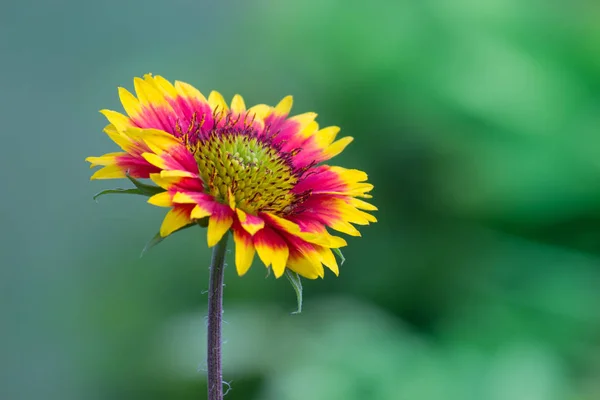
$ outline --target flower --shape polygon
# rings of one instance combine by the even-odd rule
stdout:
[[[271,267],[276,277],[282,276],[286,268],[310,279],[324,276],[323,264],[338,276],[338,266],[332,250],[346,245],[345,239],[329,234],[328,228],[354,236],[361,236],[353,224],[366,225],[377,220],[365,211],[375,211],[376,207],[358,198],[370,198],[371,184],[366,183],[367,174],[362,171],[321,164],[342,152],[353,139],[349,137],[334,140],[340,129],[334,126],[319,129],[314,112],[289,117],[293,97],[287,96],[275,107],[260,104],[247,109],[241,96],[235,95],[229,107],[220,93],[212,91],[207,99],[193,86],[177,81],[173,84],[161,77],[149,75],[134,79],[136,96],[125,89],[119,88],[120,99],[127,115],[108,110],[100,111],[111,123],[103,130],[123,151],[85,159],[94,167],[102,166],[90,179],[135,178],[149,178],[163,190],[149,198],[149,204],[170,208],[160,228],[160,236],[165,237],[182,228],[208,218],[207,240],[209,248],[218,243],[224,234],[231,230],[235,241],[235,261],[238,274],[243,276],[250,267],[256,252],[265,265]]]

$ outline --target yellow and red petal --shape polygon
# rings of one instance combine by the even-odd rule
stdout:
[[[164,131],[176,137],[180,137],[190,130],[202,129],[203,122],[208,127],[212,126],[212,111],[205,97],[196,89],[185,83],[176,81],[174,86],[161,76],[154,76],[147,74],[143,78],[134,78],[134,85],[137,97],[130,92],[123,88],[119,88],[119,97],[128,117],[113,111],[103,110],[103,114],[120,130],[130,127],[157,129]]]
[[[153,147],[154,152],[148,152],[142,153],[142,157],[149,163],[162,170],[177,170],[191,173],[185,176],[193,177],[198,176],[198,167],[195,158],[183,144],[179,143],[171,143],[165,150],[157,147],[161,145],[167,146],[167,144],[163,142],[161,138],[153,138],[144,138],[149,147]]]
[[[293,271],[309,279],[314,279],[324,276],[324,270],[321,261],[322,257],[317,249],[315,245],[306,242],[299,238],[286,235],[286,242],[288,242],[290,251],[287,267]]]
[[[247,114],[251,117],[264,121],[268,115],[272,112],[273,108],[267,105],[263,104],[258,104],[248,109],[248,110]]]
[[[272,213],[268,212],[266,213],[261,213],[261,216],[268,222],[270,226],[274,227],[279,230],[292,234],[297,234],[301,232],[300,227],[294,222],[288,219],[280,217]]]
[[[153,173],[159,171],[159,169],[148,163],[142,158],[126,153],[113,153],[98,157],[89,157],[85,160],[91,163],[91,167],[100,166],[105,166],[94,173],[90,179],[109,179],[124,178],[128,174],[135,178],[148,178]]]
[[[297,123],[297,130],[302,133],[304,133],[308,136],[314,132],[314,129],[308,129],[306,132],[305,130],[309,124],[313,124],[318,127],[317,123],[314,121],[318,115],[313,112],[309,112],[297,115],[293,117],[289,118],[289,120]]]
[[[201,192],[187,191],[179,191],[178,189],[174,189],[173,202],[179,204],[202,204],[213,203],[214,199],[211,196]]]
[[[235,245],[235,259],[236,269],[239,276],[243,276],[251,266],[255,255],[255,249],[252,237],[249,233],[244,230],[239,223],[234,223],[232,228]]]
[[[271,266],[275,276],[280,277],[284,273],[290,251],[285,240],[274,230],[269,227],[265,227],[253,236],[253,242],[260,259],[267,267]]]
[[[243,229],[247,231],[251,235],[253,235],[265,226],[264,220],[260,217],[249,214],[238,208],[237,207],[236,211],[239,221]]]
[[[373,185],[364,182],[368,179],[367,174],[359,170],[340,168],[342,167],[333,167],[324,165],[324,166],[317,167],[313,170],[311,175],[307,177],[296,185],[293,192],[300,193],[309,191],[313,194],[332,194],[352,196],[361,196],[373,189]]]
[[[331,235],[327,230],[324,224],[313,218],[303,218],[302,213],[290,219],[294,222],[301,228],[301,233],[296,235],[308,242],[330,248],[339,248],[344,247],[348,244],[343,238]]]
[[[192,207],[188,205],[181,205],[173,208],[167,213],[164,219],[160,229],[160,236],[165,237],[189,224],[193,222],[190,216],[191,211]]]
[[[161,171],[157,173],[150,174],[149,178],[158,186],[166,190],[171,190],[169,191],[175,192],[179,190],[187,192],[202,192],[203,188],[203,182],[198,178],[190,178],[175,176],[166,176],[162,173],[165,171]]]
[[[304,209],[298,218],[304,220],[307,224],[311,221],[316,221],[333,229],[352,236],[360,236],[360,233],[350,222],[364,225],[368,224],[373,217],[351,206],[342,200],[331,196],[323,195],[316,195],[307,200],[303,205]],[[367,219],[366,215],[370,216]]]
[[[191,219],[200,219],[212,215],[214,208],[219,206],[210,195],[201,192],[187,191],[179,191],[180,189],[175,188],[169,191],[173,193],[172,201],[176,204],[193,204],[194,207],[191,213]]]
[[[131,176],[137,178],[147,178],[153,173],[160,171],[160,169],[146,161],[141,154],[149,150],[148,146],[140,139],[132,137],[124,132],[119,132],[113,125],[109,125],[104,129],[110,138],[118,144],[125,152],[119,153],[110,153],[100,157],[91,157],[86,160],[92,163],[92,166],[101,165],[109,166],[111,168],[104,168],[102,172],[98,171],[91,179],[104,179],[121,178],[125,177],[127,172]]]
[[[218,243],[226,232],[229,230],[233,223],[234,212],[227,206],[218,203],[214,203],[212,214],[210,215],[207,232],[207,242],[209,247],[212,247]]]

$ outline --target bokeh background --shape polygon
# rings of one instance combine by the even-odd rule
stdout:
[[[191,83],[206,93],[217,88],[229,99],[240,92],[250,104],[276,101],[288,94],[295,95],[295,112],[317,111],[322,125],[338,125],[356,141],[334,162],[369,172],[379,223],[362,229],[363,238],[350,238],[340,277],[305,282],[305,307],[302,315],[289,315],[295,308],[295,294],[285,279],[276,280],[258,263],[241,279],[231,267],[226,271],[224,365],[230,400],[364,399],[403,400],[600,400],[600,4],[596,1],[489,0],[335,1],[127,1],[4,1],[0,6],[1,233],[0,238],[0,399],[205,399],[204,350],[209,252],[201,228],[180,232],[140,259],[140,251],[157,230],[164,212],[135,196],[107,196],[94,203],[92,194],[127,182],[90,182],[85,157],[117,149],[102,132],[105,122],[98,109],[120,109],[116,86],[132,87],[132,78],[150,72]]]

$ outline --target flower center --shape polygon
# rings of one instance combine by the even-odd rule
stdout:
[[[205,190],[219,201],[225,204],[229,204],[231,194],[235,200],[236,207],[254,215],[257,211],[283,213],[295,201],[295,195],[290,191],[297,182],[297,178],[290,167],[280,156],[278,151],[263,143],[255,137],[248,136],[242,133],[230,132],[213,132],[207,139],[199,140],[191,146],[188,144],[196,159],[201,177],[205,183]]]

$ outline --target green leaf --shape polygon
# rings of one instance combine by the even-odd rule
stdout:
[[[128,174],[126,174],[126,176],[136,187],[140,192],[140,193],[149,197],[159,193],[161,193],[165,191],[166,190],[162,188],[157,186],[146,184],[132,177]]]
[[[151,249],[162,242],[166,237],[162,237],[159,232],[158,232],[147,242],[142,251],[140,255],[140,259],[142,257]],[[195,223],[191,223],[173,232],[171,235],[176,232],[186,229],[193,226],[198,225]]]
[[[108,194],[133,194],[144,195],[139,189],[135,188],[124,189],[122,188],[117,188],[113,189],[107,189],[100,192],[99,192],[93,196],[93,200],[97,201],[97,199],[101,196]]]
[[[302,304],[303,300],[302,295],[302,285],[300,276],[295,272],[291,271],[291,270],[286,268],[286,276],[290,282],[296,293],[297,301],[297,310],[291,314],[300,314],[302,310]]]
[[[100,192],[94,195],[93,199],[96,201],[101,196],[108,194],[132,194],[141,195],[145,196],[150,197],[156,194],[161,193],[166,190],[157,186],[146,184],[132,177],[128,174],[125,176],[134,184],[135,188],[129,188],[125,189],[123,188],[107,189]]]
[[[333,252],[340,258],[340,266],[344,264],[345,260],[346,260],[342,252],[339,248],[332,248]]]

